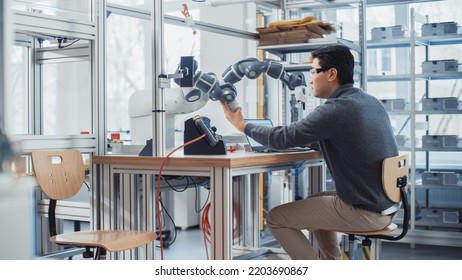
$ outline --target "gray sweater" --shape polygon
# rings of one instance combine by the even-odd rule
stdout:
[[[272,128],[246,124],[245,133],[260,143],[276,148],[298,147],[308,144],[315,144],[321,151],[335,183],[337,195],[345,202],[367,210],[379,212],[388,208],[394,204],[386,198],[382,189],[381,178],[382,159],[398,155],[398,150],[388,114],[380,101],[350,84],[346,84],[339,87],[323,105],[316,107],[314,111],[303,119],[286,126],[279,126]]]

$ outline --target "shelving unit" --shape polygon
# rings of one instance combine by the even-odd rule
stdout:
[[[462,144],[460,140],[457,146],[428,147],[423,145],[421,139],[416,137],[416,126],[421,118],[426,118],[423,122],[425,129],[425,135],[431,135],[430,131],[431,115],[458,115],[462,114],[462,107],[459,99],[457,108],[447,110],[426,110],[422,108],[421,103],[424,98],[433,98],[428,85],[433,81],[462,79],[462,72],[424,73],[416,73],[416,48],[425,47],[425,61],[429,61],[429,53],[431,46],[437,46],[457,44],[462,44],[462,34],[449,34],[438,36],[417,36],[415,29],[415,16],[413,8],[410,13],[411,23],[411,36],[407,38],[399,38],[371,41],[366,42],[368,49],[385,48],[409,48],[410,52],[409,61],[409,73],[394,75],[375,75],[367,77],[368,82],[408,82],[410,90],[409,96],[403,109],[388,110],[390,117],[407,117],[399,131],[403,131],[404,127],[409,127],[409,143],[400,146],[400,151],[410,153],[411,157],[410,186],[411,198],[411,229],[403,241],[409,243],[442,245],[441,238],[446,240],[443,245],[462,246],[462,184],[460,179],[457,184],[448,185],[423,183],[422,172],[447,171],[457,174],[462,173],[462,165],[450,164],[433,168],[431,154],[444,152],[449,153],[462,152]],[[425,83],[425,93],[421,96],[416,95],[416,83]]]
[[[426,229],[432,231],[436,237],[444,231],[449,231],[461,240],[462,228],[461,218],[462,210],[462,184],[460,180],[454,184],[428,184],[419,173],[416,177],[414,190],[416,199],[415,212],[416,217],[414,228]],[[416,146],[415,153],[424,153],[425,163],[416,167],[416,174],[420,172],[451,172],[455,176],[462,173],[462,166],[457,167],[443,166],[432,167],[432,155],[443,152],[450,153],[462,153],[462,140],[458,145],[435,147],[427,147],[423,145]],[[423,36],[415,38],[415,48],[425,47],[425,60],[430,60],[430,47],[435,46],[462,44],[462,34],[455,33],[436,36]],[[423,79],[425,84],[426,91],[423,98],[434,98],[429,88],[430,83],[439,80],[449,80],[462,79],[462,72],[453,72],[416,74],[416,79]],[[416,117],[420,118],[425,117],[427,128],[425,133],[427,135],[431,134],[429,128],[432,121],[429,115],[449,115],[461,113],[460,101],[459,99],[457,109],[447,110],[416,110]],[[411,17],[415,18],[414,10],[411,10]],[[461,245],[460,241],[453,245]]]

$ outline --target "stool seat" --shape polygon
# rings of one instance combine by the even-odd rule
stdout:
[[[384,228],[380,230],[372,231],[337,231],[339,232],[350,235],[371,236],[376,235],[381,235],[393,232],[395,230],[398,228],[398,225],[394,223],[391,223],[391,224]]]

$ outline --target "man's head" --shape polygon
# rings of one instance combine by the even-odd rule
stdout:
[[[314,96],[321,98],[327,98],[341,85],[349,83],[353,83],[354,67],[354,59],[352,54],[347,47],[339,45],[335,45],[333,46],[325,46],[316,50],[311,53],[312,65],[312,75],[310,83],[314,90]]]

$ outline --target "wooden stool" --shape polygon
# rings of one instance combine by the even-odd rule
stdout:
[[[399,227],[396,224],[392,223],[383,229],[375,231],[337,231],[341,233],[347,234],[349,238],[348,256],[343,254],[344,258],[353,259],[354,257],[354,243],[357,236],[361,236],[365,239],[362,240],[363,250],[363,259],[370,259],[370,250],[372,243],[371,239],[374,239],[376,244],[375,248],[374,259],[379,259],[379,247],[377,244],[377,239],[396,241],[402,239],[407,233],[409,225],[409,207],[406,190],[407,185],[408,163],[408,155],[403,155],[384,159],[382,165],[382,186],[385,193],[389,200],[395,203],[401,203],[404,211],[403,226],[401,233],[396,236],[389,235]]]

